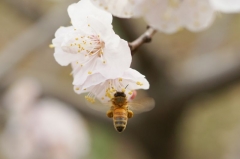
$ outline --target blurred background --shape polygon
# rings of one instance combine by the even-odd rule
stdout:
[[[55,32],[61,26],[67,26],[71,24],[67,12],[67,6],[77,0],[0,0],[0,147],[0,159],[104,159],[108,158],[117,159],[240,159],[240,36],[240,14],[222,14],[217,17],[213,25],[205,31],[193,33],[183,29],[175,34],[169,35],[162,33],[157,33],[153,38],[152,42],[141,47],[133,57],[132,68],[136,69],[146,76],[151,85],[148,91],[138,93],[153,97],[157,104],[152,111],[135,116],[129,120],[127,128],[121,135],[115,131],[111,120],[104,114],[91,109],[85,105],[84,97],[74,93],[72,85],[71,68],[59,66],[53,57],[54,50],[49,48]],[[122,19],[114,18],[114,30],[125,40],[132,41],[142,34],[146,29],[146,23],[140,19]]]

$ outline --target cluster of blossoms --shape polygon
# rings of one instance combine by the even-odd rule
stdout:
[[[119,37],[113,30],[112,21],[112,14],[122,18],[143,17],[149,25],[155,29],[168,33],[173,33],[184,27],[192,31],[199,31],[204,29],[212,23],[215,17],[217,12],[235,13],[240,11],[240,0],[114,0],[81,0],[80,2],[70,5],[68,11],[73,26],[66,27],[62,27],[58,29],[52,42],[55,49],[54,57],[59,64],[63,66],[71,64],[73,70],[72,74],[74,78],[73,83],[75,92],[79,94],[89,92],[86,99],[93,103],[96,97],[103,102],[109,101],[113,96],[116,91],[124,91],[128,99],[133,95],[133,90],[140,89],[149,89],[149,83],[142,74],[130,68],[131,61],[132,59],[130,49],[127,42]]]
[[[191,31],[200,31],[206,28],[211,25],[216,16],[216,12],[233,13],[240,12],[240,0],[114,0],[116,1],[108,0],[91,0],[95,5],[105,10],[110,12],[114,15],[118,17],[124,18],[139,17],[143,17],[147,23],[154,28],[160,31],[167,33],[173,33],[184,27],[185,28]]]
[[[140,89],[149,89],[149,83],[142,74],[130,68],[131,60],[132,62],[131,52],[127,42],[119,37],[113,30],[112,21],[112,15],[109,13],[96,7],[88,0],[82,0],[77,3],[70,5],[68,9],[68,12],[71,19],[72,26],[66,27],[60,27],[55,34],[55,38],[52,42],[55,49],[54,57],[59,64],[63,66],[71,64],[72,68],[72,74],[74,78],[73,83],[75,92],[79,94],[89,92],[86,98],[89,102],[94,102],[96,97],[103,102],[109,101],[113,96],[116,91],[124,91],[128,99],[133,95],[133,90]]]

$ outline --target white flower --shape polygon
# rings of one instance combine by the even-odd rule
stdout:
[[[130,0],[126,0],[124,1],[120,0],[116,1],[123,4],[122,5],[116,6],[113,5],[106,0],[92,0],[95,1],[99,1],[102,7],[108,8],[107,10],[115,14],[116,16],[128,18],[129,17],[125,16],[124,10],[119,8],[117,13],[112,7],[122,7],[131,8],[131,14],[133,17],[140,16],[144,17],[145,21],[151,26],[161,31],[168,33],[173,33],[177,31],[181,28],[184,27],[192,31],[199,31],[204,29],[209,26],[212,22],[215,16],[215,12],[209,1],[210,0]]]
[[[74,86],[74,88],[75,92],[79,94],[89,92],[89,93],[86,97],[87,101],[94,102],[96,96],[101,102],[105,103],[110,101],[109,100],[113,98],[116,91],[120,92],[124,91],[128,100],[129,100],[133,94],[133,91],[139,89],[147,89],[149,88],[149,84],[144,75],[141,74],[137,71],[133,69],[129,68],[120,76],[116,78],[108,79],[104,78],[101,74],[95,74],[88,77],[84,84]]]
[[[211,3],[213,7],[217,10],[222,12],[229,13],[240,12],[240,0],[210,0]]]
[[[177,31],[182,27],[186,28],[191,31],[200,31],[206,28],[211,25],[213,21],[215,16],[214,11],[209,2],[209,0],[158,0],[160,1],[156,1],[153,5],[151,10],[150,8],[147,13],[144,17],[147,22],[148,23],[153,27],[161,31],[163,31],[167,33],[173,33]]]
[[[73,84],[78,85],[82,84],[87,78],[90,74],[100,73],[106,78],[114,77],[124,72],[128,68],[130,67],[131,59],[131,54],[130,49],[127,42],[114,33],[111,22],[112,22],[112,18],[111,14],[97,8],[90,3],[89,0],[82,0],[76,4],[71,5],[68,9],[68,12],[72,22],[73,26],[67,27],[60,27],[55,34],[55,39],[52,40],[55,51],[54,56],[56,60],[60,65],[65,66],[71,63],[75,65],[73,72],[75,76]]]

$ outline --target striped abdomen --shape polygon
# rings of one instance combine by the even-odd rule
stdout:
[[[128,116],[127,118],[128,113],[127,110],[126,110],[123,108],[118,108],[114,110],[113,113],[113,121],[115,129],[119,132],[123,132],[125,129],[127,124]]]

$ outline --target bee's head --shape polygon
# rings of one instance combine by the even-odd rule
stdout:
[[[114,95],[114,97],[126,97],[126,94],[123,92],[116,92]]]

